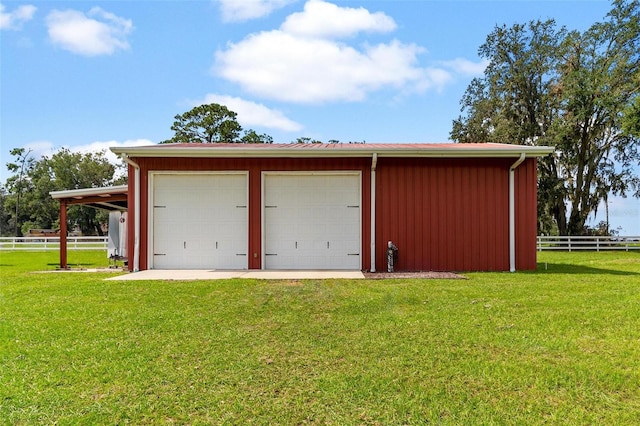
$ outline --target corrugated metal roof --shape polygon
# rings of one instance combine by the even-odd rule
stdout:
[[[376,154],[380,156],[417,157],[517,157],[524,153],[529,157],[537,157],[546,155],[554,151],[553,147],[541,146],[530,146],[488,143],[474,144],[444,143],[361,143],[305,144],[294,143],[286,144],[230,144],[226,143],[208,144],[195,143],[191,144],[165,144],[131,147],[115,147],[110,149],[117,154],[123,154],[130,157],[281,157],[323,157],[342,156],[361,157]]]
[[[92,188],[87,188],[71,190],[57,191],[50,192],[51,197],[58,200],[64,200],[69,204],[79,204],[107,210],[116,210],[127,211],[127,203],[128,185],[121,185],[119,186]]]

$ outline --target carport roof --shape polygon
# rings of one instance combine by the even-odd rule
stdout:
[[[193,158],[248,157],[296,157],[300,158],[327,157],[369,157],[375,154],[380,157],[450,157],[461,158],[500,157],[520,157],[523,153],[528,157],[538,157],[548,155],[554,151],[554,147],[542,146],[530,146],[507,144],[485,143],[383,143],[356,143],[352,144],[336,143],[301,144],[297,143],[283,144],[240,144],[218,143],[208,144],[193,143],[189,144],[162,144],[132,147],[116,147],[110,148],[114,153],[131,157],[189,157]]]
[[[90,188],[50,192],[51,197],[58,200],[65,200],[67,205],[76,204],[87,205],[96,208],[106,210],[112,210],[127,211],[127,203],[128,185],[117,186],[94,188]]]

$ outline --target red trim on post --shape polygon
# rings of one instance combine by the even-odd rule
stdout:
[[[67,269],[68,266],[67,261],[67,204],[66,200],[62,199],[60,201],[60,269]]]

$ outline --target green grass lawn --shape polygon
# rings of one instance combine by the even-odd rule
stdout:
[[[143,281],[103,281],[110,273],[34,273],[57,266],[57,252],[0,252],[0,422],[11,424],[291,424],[375,425],[426,424],[640,424],[640,253],[540,253],[538,273],[467,273],[468,280],[377,280],[273,281],[239,280],[179,282]],[[92,267],[108,265],[105,252],[72,252],[69,264]]]

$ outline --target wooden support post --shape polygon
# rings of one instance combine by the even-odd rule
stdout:
[[[60,269],[67,269],[68,265],[67,260],[67,203],[65,199],[60,199]]]

